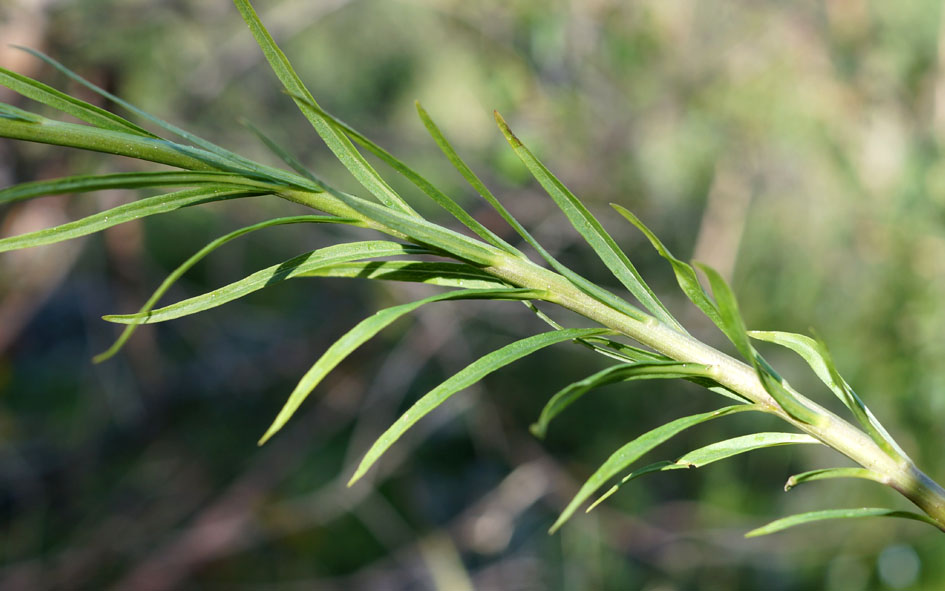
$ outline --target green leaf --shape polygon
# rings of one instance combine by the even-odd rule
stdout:
[[[617,204],[611,203],[612,207],[645,235],[660,255],[670,263],[674,271],[679,286],[692,303],[698,307],[704,314],[718,326],[722,324],[718,310],[715,305],[706,294],[692,266],[676,258],[672,254],[663,244],[632,212]]]
[[[161,140],[175,146],[179,150],[217,169],[252,174],[264,179],[275,180],[292,185],[319,191],[319,188],[302,178],[279,169],[260,164],[208,141],[149,113],[83,78],[59,62],[39,51],[19,46],[12,46],[28,53],[52,66],[70,78],[127,110],[192,143],[201,148],[199,149]]]
[[[239,120],[240,124],[250,130],[259,140],[285,163],[302,176],[322,186],[325,184],[319,179],[294,156],[288,150],[277,143],[247,119],[241,117]]]
[[[818,377],[838,398],[846,406],[875,442],[889,455],[894,458],[909,458],[906,454],[844,379],[839,374],[826,346],[823,342],[800,334],[774,331],[749,331],[749,336],[756,339],[780,345],[793,351],[802,357]]]
[[[725,407],[718,410],[680,418],[647,432],[626,444],[613,453],[584,484],[549,530],[552,534],[563,525],[584,502],[609,480],[621,472],[647,452],[686,429],[709,420],[734,413],[760,409],[755,405],[744,404]]]
[[[380,176],[358,151],[347,137],[336,129],[309,104],[318,104],[296,73],[285,55],[265,28],[252,6],[247,0],[233,0],[235,4],[251,31],[272,69],[303,114],[339,160],[359,182],[385,205],[398,210],[412,217],[420,217]]]
[[[688,453],[677,460],[678,464],[699,468],[711,463],[740,454],[763,448],[795,444],[820,444],[821,442],[813,437],[805,434],[770,432],[761,432],[737,437],[711,444]]]
[[[477,240],[430,222],[354,196],[328,189],[330,193],[357,212],[367,217],[403,234],[413,240],[442,250],[453,256],[485,266],[491,266],[497,263],[497,253]]]
[[[704,272],[709,280],[719,313],[721,323],[719,327],[733,343],[744,358],[751,362],[764,388],[784,411],[793,418],[807,424],[817,424],[822,421],[822,417],[801,403],[785,385],[783,381],[755,350],[751,344],[733,292],[723,277],[714,269],[703,264],[695,263]]]
[[[81,120],[101,128],[130,133],[153,138],[157,136],[117,115],[86,102],[63,93],[47,85],[30,78],[0,67],[0,83],[21,95],[56,109]]]
[[[231,187],[211,185],[143,199],[126,204],[71,222],[50,228],[0,239],[0,252],[51,244],[72,239],[97,232],[123,223],[196,205],[217,201],[261,195],[263,193],[236,189]]]
[[[262,445],[284,426],[306,398],[330,371],[361,345],[382,330],[401,317],[426,304],[441,301],[467,299],[522,299],[541,298],[546,295],[544,291],[516,288],[469,290],[454,291],[435,295],[418,301],[383,309],[361,322],[336,341],[309,370],[299,382],[272,424],[258,443]]]
[[[567,386],[553,395],[543,409],[537,422],[530,427],[532,434],[540,438],[544,438],[551,420],[591,389],[618,382],[640,379],[668,379],[698,376],[709,377],[708,368],[702,364],[674,362],[648,362],[611,366]]]
[[[867,517],[891,517],[909,519],[924,522],[941,529],[941,526],[928,516],[911,512],[894,510],[882,508],[853,508],[847,509],[823,510],[799,514],[779,519],[747,533],[744,537],[754,537],[774,533],[795,526],[822,520],[860,518]]]
[[[311,277],[320,277],[355,278],[423,283],[433,285],[466,289],[491,289],[506,288],[510,286],[476,267],[463,263],[414,261],[386,261],[351,262],[322,266],[298,276]]]
[[[615,493],[621,485],[642,475],[657,471],[666,471],[687,468],[700,468],[712,463],[740,454],[763,448],[785,445],[796,444],[822,443],[814,438],[804,434],[788,433],[755,433],[714,443],[695,450],[684,455],[674,462],[666,461],[656,463],[630,473],[601,496],[587,508],[588,512]]]
[[[565,329],[535,335],[518,341],[490,353],[474,362],[426,394],[398,419],[372,446],[365,455],[348,484],[350,486],[364,475],[390,446],[395,442],[414,424],[444,402],[455,393],[476,383],[489,374],[519,359],[555,343],[609,333],[609,329]]]
[[[665,460],[654,463],[633,471],[623,477],[621,481],[613,486],[607,491],[589,505],[585,511],[586,513],[590,512],[608,498],[618,491],[620,486],[630,481],[650,473],[662,471],[669,471],[681,469],[689,469],[688,465],[679,464],[672,461]]]
[[[372,153],[412,183],[439,205],[485,241],[515,256],[523,257],[524,255],[490,230],[484,226],[459,206],[454,200],[441,191],[424,177],[352,127],[322,109],[316,104],[303,97],[294,97],[304,102],[338,130],[343,132],[356,142]]]
[[[428,249],[386,241],[366,241],[334,245],[306,253],[261,270],[218,289],[151,311],[146,314],[107,315],[102,318],[107,321],[122,324],[151,324],[166,321],[196,313],[219,306],[279,282],[296,277],[303,277],[319,267],[348,261],[379,257],[424,254],[432,254]]]
[[[572,192],[550,172],[514,134],[500,114],[496,110],[495,119],[512,148],[532,174],[552,198],[578,232],[588,243],[618,280],[652,313],[661,321],[680,332],[687,333],[684,329],[659,300],[640,275],[629,259],[599,222]]]
[[[785,492],[789,491],[799,484],[812,481],[837,478],[857,478],[870,480],[884,484],[888,484],[888,480],[880,474],[864,468],[852,467],[845,467],[843,468],[831,468],[814,470],[792,475],[787,481],[784,487]]]
[[[51,180],[23,183],[0,190],[0,204],[20,201],[48,195],[79,193],[110,189],[133,189],[149,187],[212,185],[219,187],[221,185],[267,192],[276,191],[278,187],[250,179],[220,172],[168,171],[141,172],[72,176]]]
[[[533,249],[556,271],[566,278],[587,295],[641,322],[645,322],[647,318],[641,311],[613,294],[582,277],[556,260],[521,224],[499,201],[471,169],[458,155],[452,146],[419,103],[416,103],[419,116],[435,142],[447,158],[467,181]]]
[[[139,317],[146,316],[160,299],[181,276],[201,260],[218,248],[230,241],[254,231],[274,226],[301,223],[356,223],[356,220],[350,220],[331,216],[304,215],[271,219],[235,230],[212,241],[176,268],[164,281],[135,315]],[[115,355],[127,341],[138,326],[137,324],[129,324],[109,349],[93,358],[95,364],[104,361]]]

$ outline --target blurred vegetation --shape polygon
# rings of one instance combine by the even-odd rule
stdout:
[[[670,417],[712,408],[716,401],[689,384],[652,382],[608,387],[580,401],[539,443],[526,430],[551,392],[603,365],[580,347],[558,346],[490,377],[445,407],[394,448],[370,482],[343,487],[361,453],[410,401],[478,356],[515,338],[537,321],[516,303],[429,306],[383,333],[330,376],[284,433],[262,449],[254,446],[298,378],[327,345],[380,304],[417,299],[423,288],[325,279],[288,282],[206,314],[139,330],[121,357],[97,367],[88,361],[118,334],[100,315],[134,311],[168,272],[197,248],[226,231],[292,207],[266,200],[183,211],[74,243],[0,257],[0,588],[238,589],[750,589],[793,590],[940,589],[945,587],[944,540],[928,527],[882,520],[813,526],[750,542],[741,534],[769,518],[814,508],[903,503],[871,483],[824,482],[781,493],[787,475],[835,462],[826,451],[780,448],[639,481],[552,537],[544,532],[579,483],[620,443]],[[911,455],[932,477],[945,477],[945,181],[945,31],[938,1],[703,2],[377,0],[257,1],[257,8],[323,106],[423,171],[467,205],[475,202],[416,121],[412,101],[419,99],[514,213],[554,252],[598,280],[601,266],[522,168],[492,124],[490,109],[499,109],[551,168],[598,213],[612,200],[634,210],[677,254],[707,262],[732,278],[750,328],[806,332],[812,326],[828,341],[843,372]],[[241,115],[285,143],[336,185],[355,189],[278,87],[234,8],[226,1],[9,0],[0,4],[0,39],[39,48],[132,102],[250,157],[273,160],[236,121]],[[336,228],[279,227],[236,241],[187,274],[171,297],[190,296],[322,243]],[[0,141],[0,179],[4,185],[63,173],[124,170],[139,163]],[[108,191],[94,198],[48,198],[6,209],[0,226],[5,235],[54,224],[136,196]],[[676,292],[671,273],[628,224],[603,219],[646,276],[702,338],[723,343]],[[660,451],[661,459],[742,430],[739,415],[689,432]],[[0,64],[89,97],[40,64],[3,47]],[[788,353],[764,350],[803,392],[819,387]],[[494,213],[473,204],[483,222],[501,232]]]

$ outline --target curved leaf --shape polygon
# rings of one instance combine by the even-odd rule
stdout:
[[[795,526],[822,520],[860,518],[867,517],[891,517],[909,519],[924,522],[941,529],[940,525],[928,516],[917,513],[880,508],[855,508],[853,509],[844,509],[824,510],[804,513],[782,518],[748,532],[744,537],[754,537],[774,533]]]
[[[356,142],[372,153],[411,182],[444,209],[485,241],[515,256],[523,257],[524,255],[479,222],[464,210],[461,206],[431,183],[424,177],[352,127],[323,110],[318,105],[304,97],[294,97],[305,102],[313,110],[337,129],[343,132]]]
[[[0,239],[0,252],[45,245],[72,239],[97,232],[126,222],[191,206],[217,201],[261,195],[263,193],[212,185],[138,200],[71,222],[50,228]]]
[[[601,496],[588,507],[588,512],[612,495],[617,492],[620,486],[642,475],[657,471],[664,471],[693,468],[699,468],[714,462],[747,452],[768,447],[804,443],[822,443],[806,434],[784,433],[755,433],[714,443],[695,450],[684,455],[674,462],[670,461],[662,461],[631,472]]]
[[[826,346],[823,342],[800,334],[774,331],[749,331],[749,336],[756,339],[780,345],[793,351],[802,357],[818,377],[838,398],[846,406],[875,442],[891,457],[909,458],[906,454],[854,391],[838,372]]]
[[[113,113],[71,96],[30,78],[0,67],[0,83],[21,95],[46,105],[98,127],[115,131],[120,131],[153,138],[157,136]]]
[[[559,262],[543,247],[499,201],[471,169],[461,158],[423,108],[418,101],[416,107],[420,117],[432,138],[447,158],[467,181],[500,215],[553,269],[565,277],[586,294],[603,303],[639,321],[646,321],[647,316],[635,307],[606,290],[589,281]]]
[[[709,420],[734,413],[760,409],[755,405],[744,404],[724,407],[715,411],[682,417],[645,433],[621,447],[610,456],[584,484],[549,530],[552,534],[563,525],[584,502],[609,480],[621,472],[647,452],[686,429]]]
[[[581,236],[585,239],[611,272],[638,301],[661,321],[680,332],[686,333],[686,331],[659,300],[640,275],[629,259],[599,222],[572,192],[539,161],[529,149],[515,136],[502,116],[496,110],[495,119],[510,145],[528,169],[552,198]]]
[[[131,189],[154,187],[209,185],[238,187],[269,192],[279,189],[270,184],[222,172],[198,171],[160,171],[158,172],[137,172],[100,175],[79,175],[50,180],[22,183],[0,190],[0,203],[10,203],[44,196],[87,192],[110,189]]]
[[[208,141],[145,111],[109,92],[80,76],[59,62],[42,52],[29,48],[14,45],[13,47],[26,52],[43,61],[78,83],[140,117],[200,147],[186,146],[164,140],[158,140],[174,146],[176,150],[191,156],[215,169],[245,173],[279,181],[311,190],[320,190],[320,187],[309,182],[305,179],[276,168],[258,163]],[[183,168],[193,168],[188,165]]]
[[[476,267],[463,263],[414,261],[385,261],[351,262],[341,263],[318,267],[301,275],[305,277],[322,277],[357,278],[411,282],[467,289],[491,289],[506,288],[510,286]]]
[[[354,223],[358,221],[330,216],[305,215],[271,219],[235,230],[212,241],[176,268],[162,283],[135,315],[139,317],[146,316],[157,302],[184,273],[212,252],[232,240],[251,232],[273,226],[300,223]],[[104,361],[115,355],[134,332],[138,325],[133,323],[128,325],[109,349],[93,358],[95,364]]]
[[[780,407],[791,417],[806,424],[818,424],[823,418],[804,405],[788,390],[783,381],[757,353],[751,344],[733,292],[723,277],[714,269],[702,264],[696,263],[708,278],[714,295],[721,323],[719,327],[733,343],[741,355],[752,364],[762,385]]]
[[[382,203],[388,207],[396,209],[414,218],[420,217],[380,176],[377,172],[364,158],[345,135],[337,130],[309,104],[318,104],[296,73],[289,61],[264,26],[248,0],[233,0],[235,4],[251,31],[272,69],[300,110],[329,148],[354,177]]]
[[[679,286],[692,303],[698,307],[704,314],[718,326],[721,326],[721,319],[717,308],[705,292],[692,266],[676,258],[663,244],[632,212],[617,204],[610,203],[613,208],[643,233],[660,255],[670,263],[674,271]]]
[[[787,481],[784,487],[785,492],[789,491],[799,484],[812,481],[837,478],[857,478],[871,480],[884,484],[888,484],[887,479],[880,474],[864,468],[852,467],[845,467],[843,468],[831,468],[814,470],[792,475]]]
[[[422,397],[389,428],[380,437],[367,452],[348,484],[350,486],[363,476],[388,448],[402,436],[406,430],[457,392],[474,384],[489,374],[519,359],[550,345],[564,341],[611,333],[609,329],[566,329],[538,334],[518,341],[485,355],[448,379]]]
[[[430,254],[429,250],[420,247],[385,241],[366,241],[335,245],[312,251],[289,259],[279,264],[268,267],[218,289],[142,314],[109,315],[102,318],[107,321],[122,324],[153,324],[193,314],[219,306],[278,282],[297,277],[303,276],[320,266],[355,260],[378,257],[420,254]]]
[[[709,377],[708,367],[700,364],[676,362],[648,362],[611,366],[565,387],[552,396],[543,409],[537,422],[530,427],[532,434],[543,439],[551,420],[591,389],[618,382],[640,379],[667,379],[691,377]]]
[[[307,372],[297,385],[276,418],[257,444],[262,445],[285,425],[302,403],[323,378],[358,347],[395,321],[406,314],[426,304],[441,301],[467,299],[525,299],[540,298],[545,295],[544,291],[516,288],[469,290],[454,291],[435,295],[418,301],[383,309],[361,322],[336,341]]]

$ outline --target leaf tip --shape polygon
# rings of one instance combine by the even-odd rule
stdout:
[[[514,148],[522,146],[524,145],[511,130],[505,119],[503,117],[497,110],[494,110],[494,117],[500,129],[506,137],[508,141]]]

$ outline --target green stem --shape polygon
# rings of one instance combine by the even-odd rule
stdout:
[[[901,493],[936,521],[945,532],[945,489],[923,473],[908,459],[892,457],[877,445],[867,434],[820,405],[792,390],[799,402],[816,413],[820,420],[810,425],[791,418],[768,393],[762,384],[754,368],[688,335],[678,332],[648,315],[645,320],[637,320],[594,299],[578,289],[564,277],[532,262],[495,249],[496,264],[484,270],[514,286],[546,290],[551,294],[548,300],[617,331],[678,361],[703,364],[710,367],[712,378],[720,384],[756,403],[767,412],[774,414],[853,460],[865,468],[882,475],[884,483]],[[327,194],[313,194],[295,190],[282,192],[285,198],[340,216],[361,219],[364,226],[404,239],[409,238],[369,219]]]

